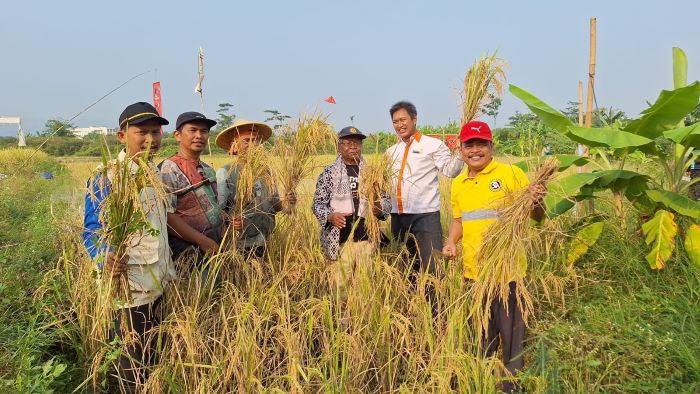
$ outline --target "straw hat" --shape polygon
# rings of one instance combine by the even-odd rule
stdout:
[[[229,151],[229,150],[234,139],[238,136],[239,132],[251,130],[257,132],[262,142],[263,142],[269,139],[272,133],[272,129],[267,125],[261,122],[257,122],[244,119],[236,119],[234,123],[229,127],[220,132],[217,137],[215,143],[224,150]]]

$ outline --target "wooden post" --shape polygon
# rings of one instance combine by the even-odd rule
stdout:
[[[592,125],[594,93],[595,63],[596,64],[596,17],[590,17],[590,44],[589,67],[589,72],[587,96],[587,104],[585,122],[585,127],[589,129]],[[594,212],[594,200],[588,200],[588,212]],[[584,156],[589,156],[587,148]]]
[[[578,126],[583,128],[584,124],[583,96],[583,82],[579,80],[578,85]],[[575,216],[580,219],[586,214],[586,208],[580,201],[574,206],[573,211]],[[578,144],[577,147],[576,154],[580,156],[587,157],[588,155],[587,148],[582,144]],[[586,166],[581,166],[576,169],[577,173],[582,173]]]
[[[578,126],[583,128],[584,124],[583,100],[583,82],[579,80],[578,85]]]
[[[590,44],[589,67],[588,89],[587,94],[587,102],[585,122],[585,127],[590,128],[592,124],[593,100],[596,57],[596,18],[592,17],[590,20]]]

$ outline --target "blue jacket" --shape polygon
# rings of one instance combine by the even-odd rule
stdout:
[[[93,178],[87,180],[87,190],[85,198],[85,208],[82,237],[84,246],[85,246],[92,260],[96,262],[97,267],[101,269],[104,264],[102,259],[95,259],[99,256],[104,256],[107,246],[101,241],[99,231],[103,226],[100,217],[102,206],[102,202],[111,191],[111,187],[108,180],[102,181],[100,175],[97,175]]]

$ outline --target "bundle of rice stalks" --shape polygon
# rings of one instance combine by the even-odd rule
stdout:
[[[137,155],[130,159],[123,157],[109,161],[107,153],[103,152],[101,165],[92,179],[88,188],[91,197],[94,201],[96,197],[94,193],[96,187],[103,192],[110,191],[102,201],[100,208],[100,221],[106,226],[100,231],[98,244],[107,245],[108,249],[113,252],[117,261],[126,258],[128,248],[138,243],[139,238],[147,234],[153,236],[157,235],[157,230],[153,228],[147,217],[147,212],[143,209],[165,209],[165,192],[154,165],[148,160],[150,147],[142,154]],[[116,279],[106,275],[103,279],[103,284],[111,288],[117,304],[130,302],[131,298],[128,281],[127,270]],[[153,193],[146,192],[145,188],[152,188]]]
[[[253,213],[257,209],[256,198],[256,189],[259,193],[261,188],[265,188],[272,191],[274,183],[272,175],[271,156],[268,150],[261,144],[252,144],[243,150],[238,150],[238,154],[234,156],[234,161],[229,168],[229,172],[237,171],[236,186],[235,190],[234,203],[232,209],[231,216],[235,218],[242,218],[247,214]],[[236,237],[230,237],[231,241]]]
[[[315,112],[310,115],[302,114],[294,124],[287,126],[275,146],[275,153],[279,162],[275,172],[276,179],[285,192],[294,191],[301,180],[310,176],[314,167],[313,156],[317,154],[319,150],[332,145],[337,140],[333,127],[327,122],[328,116],[320,112]],[[291,213],[293,207],[289,204],[285,204],[284,209],[286,213]]]
[[[464,79],[462,95],[462,116],[461,123],[462,125],[479,117],[483,112],[483,108],[495,98],[503,95],[503,89],[505,82],[505,68],[506,64],[504,60],[498,58],[494,55],[483,55],[469,68]]]
[[[471,313],[477,328],[477,333],[480,339],[487,332],[490,315],[490,305],[495,299],[500,299],[507,311],[507,301],[510,290],[509,283],[515,282],[517,305],[521,312],[525,323],[532,312],[533,300],[526,287],[523,266],[528,251],[535,247],[538,242],[532,231],[530,224],[530,215],[535,205],[527,188],[512,193],[508,198],[508,202],[499,211],[498,217],[483,234],[483,242],[477,254],[478,277],[471,289],[472,306]],[[532,184],[545,186],[557,169],[559,164],[556,159],[550,158],[544,162],[535,175]]]
[[[381,238],[381,231],[379,221],[373,212],[375,206],[381,207],[382,196],[386,195],[391,186],[392,168],[390,158],[386,155],[382,154],[378,154],[367,160],[366,158],[360,176],[358,193],[362,199],[366,200],[368,205],[365,217],[365,226],[369,239],[375,246],[379,246]]]

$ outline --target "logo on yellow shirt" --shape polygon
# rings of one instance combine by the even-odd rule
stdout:
[[[495,179],[490,182],[489,187],[491,191],[495,192],[500,190],[502,186],[502,182],[498,179]]]

